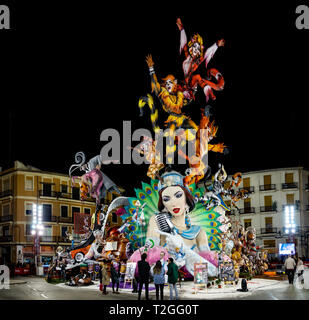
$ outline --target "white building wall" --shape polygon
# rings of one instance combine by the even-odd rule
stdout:
[[[295,221],[296,227],[309,228],[309,210],[305,210],[309,207],[309,189],[305,187],[309,182],[309,171],[303,169],[303,168],[296,167],[294,168],[288,168],[267,170],[243,173],[243,179],[249,177],[250,179],[250,186],[254,187],[254,193],[250,195],[251,203],[251,207],[255,207],[255,213],[249,214],[240,214],[239,218],[244,226],[244,219],[251,219],[252,226],[257,230],[258,237],[257,242],[258,245],[262,245],[264,239],[275,239],[277,248],[280,241],[281,242],[286,242],[287,237],[280,238],[280,234],[261,234],[261,229],[266,228],[265,221],[265,217],[272,217],[272,222],[273,228],[277,228],[277,231],[281,230],[281,234],[284,233],[285,221],[285,212],[283,206],[287,204],[287,194],[294,194],[294,206],[299,201],[301,201],[299,210],[295,210]],[[261,212],[260,207],[265,206],[264,196],[272,196],[272,203],[277,202],[277,212]],[[293,173],[293,182],[298,184],[297,188],[282,189],[282,184],[286,183],[285,177],[286,173]],[[271,184],[274,184],[276,188],[275,190],[260,191],[260,186],[264,185],[264,175],[271,175]],[[298,238],[298,253],[308,255],[308,253],[302,253],[304,249],[300,247],[301,243],[300,235]],[[237,203],[237,205],[240,209],[244,208],[244,201],[242,200]],[[243,188],[243,181],[239,187],[239,188]],[[229,176],[228,180],[232,181],[231,176]]]

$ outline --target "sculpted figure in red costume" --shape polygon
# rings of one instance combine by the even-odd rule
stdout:
[[[187,44],[187,37],[180,18],[178,18],[176,23],[181,33],[180,42],[180,53],[184,50],[185,58],[183,65],[184,79],[183,92],[186,99],[191,100],[193,99],[199,85],[203,89],[206,99],[206,104],[210,98],[215,100],[216,98],[212,90],[221,91],[224,87],[224,78],[219,72],[219,71],[213,68],[207,70],[207,77],[210,79],[215,78],[216,82],[204,79],[198,74],[194,74],[202,62],[205,61],[205,65],[206,69],[210,60],[220,46],[224,46],[225,42],[224,39],[219,40],[210,47],[204,52],[203,40],[199,34],[195,34]]]

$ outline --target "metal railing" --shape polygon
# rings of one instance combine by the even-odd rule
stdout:
[[[267,228],[261,228],[260,231],[261,235],[262,234],[277,233],[278,232],[278,228],[269,227]]]
[[[58,241],[58,237],[56,236],[40,236],[40,242],[56,242]]]
[[[13,215],[3,215],[5,216],[0,216],[0,222],[4,222],[13,221]]]
[[[276,185],[274,184],[269,184],[265,185],[260,185],[259,187],[259,191],[265,191],[276,190]]]
[[[296,182],[292,182],[294,183],[282,183],[282,189],[293,189],[298,188],[298,183]]]
[[[57,191],[49,191],[39,190],[39,196],[42,197],[48,197],[65,199],[72,200],[80,200],[80,195],[76,193],[77,194],[71,193],[65,193]],[[95,199],[91,198],[92,197],[88,197],[83,201],[91,202],[95,202]]]
[[[58,217],[58,221],[56,222],[60,223],[58,222],[63,223],[74,223],[74,217],[60,217],[62,216]]]
[[[10,188],[10,190],[1,191],[0,194],[0,198],[2,198],[8,196],[13,196],[13,192]]]
[[[255,207],[248,207],[246,208],[241,208],[239,211],[240,214],[244,214],[255,213]]]
[[[39,196],[42,197],[49,197],[58,198],[59,194],[59,192],[53,191],[39,190]]]
[[[13,236],[12,235],[8,235],[6,236],[0,236],[0,242],[12,242],[13,240]]]
[[[254,186],[251,186],[247,187],[243,187],[243,189],[244,189],[251,193],[254,192],[255,189]]]
[[[273,206],[261,206],[260,208],[260,212],[277,212],[277,208],[276,208]]]

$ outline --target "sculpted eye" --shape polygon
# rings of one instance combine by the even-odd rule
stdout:
[[[183,194],[180,190],[179,192],[178,192],[175,194],[176,198],[181,198]]]
[[[167,202],[171,199],[167,196],[163,196],[163,201],[165,202]]]

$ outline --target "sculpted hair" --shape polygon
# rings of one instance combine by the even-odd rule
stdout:
[[[186,202],[189,207],[189,211],[191,212],[194,208],[195,206],[195,202],[193,197],[187,188],[180,186],[179,187],[184,191],[186,198]],[[159,195],[158,208],[160,212],[162,212],[164,208],[164,206],[162,198],[162,193],[165,188],[161,190],[160,189]]]

